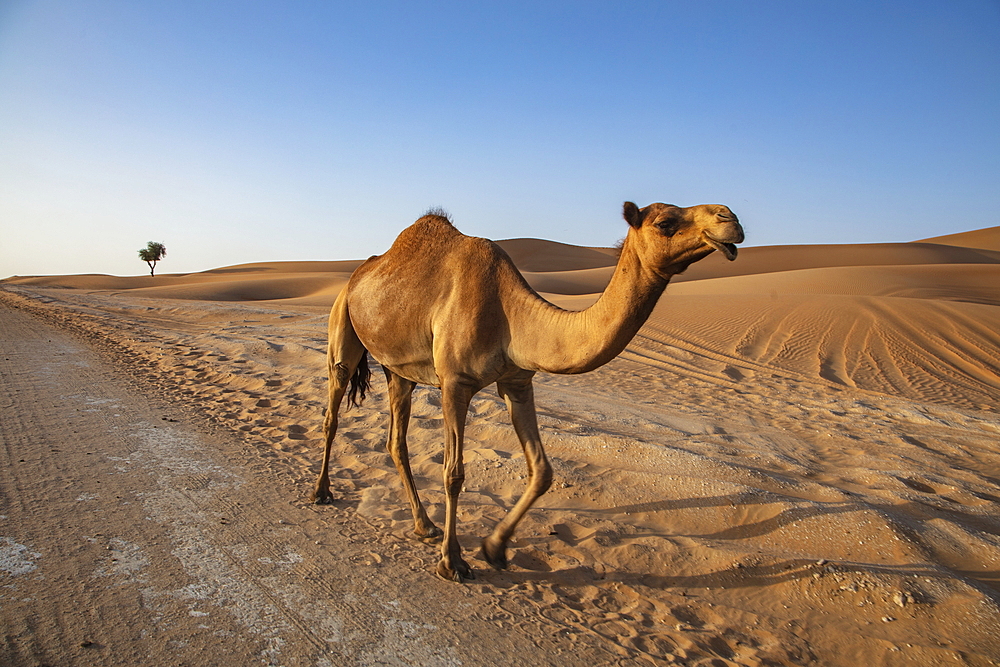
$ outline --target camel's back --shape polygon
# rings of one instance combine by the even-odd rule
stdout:
[[[489,240],[463,235],[446,218],[436,215],[426,215],[401,232],[389,250],[382,255],[370,259],[357,269],[351,281],[358,283],[384,283],[398,292],[418,291],[424,294],[446,291],[488,288],[487,283],[495,279],[498,273],[510,269],[517,270],[505,252]]]
[[[383,364],[404,366],[417,362],[415,358],[431,354],[435,338],[448,331],[446,338],[464,346],[479,349],[501,349],[506,332],[501,294],[508,290],[511,281],[524,282],[508,255],[489,240],[464,235],[441,216],[427,215],[404,230],[385,254],[370,259],[355,271],[348,286],[348,305],[352,322],[362,341]]]

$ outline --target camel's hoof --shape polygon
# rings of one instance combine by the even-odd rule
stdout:
[[[508,560],[506,554],[506,547],[502,545],[498,546],[492,546],[487,540],[483,540],[481,547],[481,557],[496,570],[505,570],[508,566]]]
[[[330,505],[334,503],[334,498],[332,494],[328,489],[324,491],[317,491],[312,494],[312,499],[315,504],[322,505]]]
[[[454,569],[447,564],[444,560],[440,561],[436,569],[436,575],[447,581],[452,581],[460,583],[476,579],[474,573],[465,561],[461,559],[457,559],[454,563]]]
[[[420,541],[431,544],[439,544],[443,536],[443,531],[432,523],[429,528],[424,529],[423,531],[416,529],[410,534],[415,538]]]

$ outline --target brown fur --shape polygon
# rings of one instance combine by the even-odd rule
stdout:
[[[458,581],[474,577],[461,555],[456,529],[456,506],[464,478],[463,437],[468,404],[475,393],[493,382],[507,404],[516,433],[524,449],[529,475],[527,491],[482,544],[482,556],[496,568],[506,567],[506,544],[526,511],[549,486],[553,475],[539,438],[531,379],[537,371],[571,374],[590,371],[617,356],[643,324],[671,277],[717,249],[733,259],[744,234],[735,215],[724,205],[703,205],[686,208],[656,203],[641,209],[627,201],[622,212],[630,226],[613,278],[599,301],[583,312],[568,312],[553,306],[532,290],[502,248],[487,240],[463,235],[437,212],[424,216],[402,232],[385,255],[372,257],[357,269],[332,308],[329,323],[328,365],[330,370],[329,404],[326,415],[324,460],[313,498],[320,503],[333,501],[329,486],[329,457],[337,426],[337,412],[349,384],[340,369],[343,364],[362,387],[368,378],[356,374],[369,352],[384,368],[388,385],[390,416],[388,445],[410,503],[417,537],[435,539],[443,532],[431,522],[418,498],[409,465],[406,438],[412,389],[419,383],[441,387],[445,429],[444,481],[446,492],[445,526],[438,575]]]

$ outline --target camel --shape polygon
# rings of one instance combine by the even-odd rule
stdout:
[[[531,380],[537,372],[572,374],[589,372],[617,357],[644,324],[671,278],[716,250],[732,261],[745,235],[736,215],[725,205],[700,205],[684,208],[657,202],[641,209],[631,202],[624,202],[623,215],[629,226],[613,276],[599,300],[585,311],[566,311],[546,301],[530,287],[507,254],[490,240],[462,235],[443,214],[429,213],[404,230],[385,254],[371,257],[357,269],[331,309],[328,333],[329,401],[324,423],[325,453],[313,497],[318,504],[333,502],[329,484],[329,460],[343,397],[357,406],[369,385],[368,353],[382,365],[387,380],[390,415],[387,444],[412,510],[415,536],[429,542],[442,537],[442,531],[430,520],[418,496],[410,467],[406,439],[412,393],[417,383],[440,387],[445,432],[443,474],[446,495],[444,529],[437,576],[459,582],[475,578],[463,557],[456,533],[456,509],[464,480],[463,435],[470,401],[477,392],[494,382],[507,407],[525,457],[529,476],[525,492],[480,546],[483,559],[497,570],[507,567],[507,544],[525,513],[551,485],[552,470],[539,437]]]

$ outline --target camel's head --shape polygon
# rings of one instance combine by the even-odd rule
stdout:
[[[681,273],[691,264],[718,250],[731,261],[737,257],[737,244],[744,241],[744,233],[736,215],[726,206],[709,204],[684,208],[662,203],[655,203],[640,209],[633,202],[624,202],[623,216],[631,227],[626,242],[638,255],[641,262],[665,278]]]

